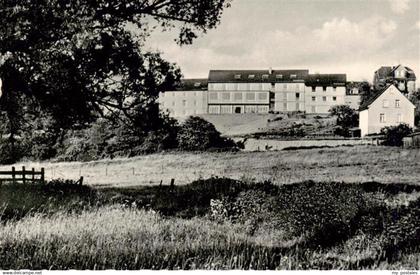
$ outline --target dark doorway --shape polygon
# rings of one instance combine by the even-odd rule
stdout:
[[[241,113],[241,107],[235,107],[235,113]]]

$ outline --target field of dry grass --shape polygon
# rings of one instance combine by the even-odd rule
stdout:
[[[173,177],[176,184],[186,184],[200,178],[208,178],[212,176],[261,181],[270,180],[277,184],[283,184],[306,181],[304,180],[357,182],[376,181],[386,183],[420,183],[420,151],[390,147],[376,146],[356,146],[319,149],[309,149],[290,151],[221,153],[185,153],[176,152],[155,154],[126,159],[103,160],[83,163],[79,162],[47,163],[22,163],[14,165],[18,167],[24,165],[29,168],[46,167],[46,179],[56,178],[77,179],[83,175],[87,184],[95,186],[117,186],[156,185],[162,180],[167,185]],[[1,166],[1,170],[10,169],[10,166]]]
[[[201,117],[215,125],[216,129],[226,136],[239,136],[253,133],[262,132],[289,127],[295,123],[304,123],[318,125],[323,127],[328,126],[335,125],[335,118],[329,117],[319,119],[309,115],[307,115],[305,119],[294,117],[286,118],[279,120],[273,119],[283,115],[269,114],[221,114],[214,115],[210,114],[200,115]]]

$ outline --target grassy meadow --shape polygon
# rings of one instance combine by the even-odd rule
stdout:
[[[29,162],[16,164],[17,169],[23,165],[36,168],[45,167],[46,179],[77,179],[83,175],[86,184],[101,187],[115,187],[149,185],[158,185],[162,179],[164,184],[168,184],[173,177],[176,185],[187,184],[195,180],[214,176],[259,181],[269,180],[277,184],[285,184],[309,180],[320,181],[342,181],[352,183],[356,182],[376,181],[386,183],[418,183],[420,178],[420,150],[406,150],[399,148],[380,146],[362,146],[286,151],[245,152],[205,153],[172,152],[149,155],[131,158],[95,161],[91,162],[53,162],[37,163]],[[11,169],[11,166],[2,166],[0,169]]]
[[[26,167],[44,166],[46,170],[67,171],[62,177],[77,179],[81,169],[88,185],[75,185],[70,181],[54,180],[42,185],[4,184],[0,186],[0,269],[417,269],[420,265],[420,218],[419,151],[385,147],[359,146],[274,152],[204,153],[166,153],[126,159],[118,159],[84,163],[25,163]],[[175,186],[169,186],[169,178],[176,178]]]

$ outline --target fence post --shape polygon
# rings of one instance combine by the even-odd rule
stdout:
[[[31,176],[32,180],[32,184],[34,184],[35,180],[35,168],[32,168],[32,178]]]
[[[15,182],[15,176],[16,176],[15,172],[15,168],[13,165],[12,170],[12,179],[13,185]]]
[[[83,178],[84,180],[83,176],[81,176],[79,181],[79,185],[82,185],[83,183]]]
[[[25,166],[22,166],[22,181],[24,185],[26,183],[25,172]]]
[[[174,182],[175,184],[175,180],[176,179],[172,178],[170,184],[170,190],[173,191],[174,191],[175,186]]]
[[[41,169],[41,183],[44,183],[45,178],[44,173],[45,175],[45,171],[43,167]]]

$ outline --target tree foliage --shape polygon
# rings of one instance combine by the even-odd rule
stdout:
[[[229,7],[229,0],[95,0],[89,1],[71,0],[3,0],[0,4],[0,77],[2,81],[2,95],[0,101],[0,108],[2,112],[2,139],[7,137],[10,147],[15,148],[16,139],[22,137],[22,131],[28,130],[25,124],[32,122],[25,115],[24,107],[34,100],[38,114],[34,117],[50,117],[54,132],[35,137],[39,141],[49,138],[49,146],[57,140],[62,141],[66,130],[85,128],[99,117],[103,117],[113,122],[126,138],[129,132],[138,138],[134,143],[138,145],[140,141],[151,135],[168,135],[162,127],[168,124],[160,113],[156,100],[160,92],[172,89],[181,77],[180,69],[175,65],[163,59],[160,54],[146,51],[144,45],[147,38],[156,27],[164,30],[177,29],[178,33],[177,44],[190,44],[199,34],[216,27],[219,22],[224,8]],[[38,153],[43,155],[49,152]]]
[[[220,133],[213,124],[199,117],[191,116],[190,115],[180,127],[177,139],[180,150],[195,151],[202,151],[207,150],[211,148],[231,148],[236,146],[232,140],[221,137]]]
[[[162,59],[159,54],[142,51],[143,43],[155,25],[159,25],[164,29],[179,28],[178,44],[191,43],[198,33],[215,27],[219,21],[223,8],[229,4],[222,0],[193,1],[161,0],[146,0],[142,1],[118,0],[71,1],[67,0],[4,0],[0,6],[0,54],[3,60],[0,69],[0,77],[4,82],[3,93],[14,94],[19,91],[34,96],[59,119],[63,125],[70,125],[75,122],[85,121],[92,117],[92,113],[123,115],[132,122],[138,122],[138,113],[131,111],[139,107],[148,108],[161,91],[169,89],[181,76],[178,68]]]
[[[381,129],[380,134],[384,135],[385,139],[383,144],[385,145],[392,146],[403,146],[403,141],[402,143],[403,138],[412,133],[413,133],[413,129],[407,124],[403,123],[396,126],[388,126]]]
[[[337,117],[337,124],[340,126],[348,128],[349,127],[354,127],[358,125],[358,115],[356,111],[347,105],[337,105],[332,107],[331,107],[330,111],[329,109],[330,114]]]

